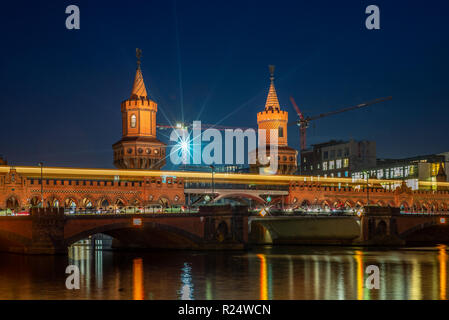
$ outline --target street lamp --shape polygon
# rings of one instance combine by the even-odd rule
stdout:
[[[367,179],[366,177],[367,181],[367,205],[369,205],[369,171],[363,171],[364,174],[365,172]]]
[[[40,166],[41,170],[41,176],[40,180],[41,188],[41,200],[42,208],[44,208],[44,204],[43,191],[43,162],[39,162],[38,165]]]

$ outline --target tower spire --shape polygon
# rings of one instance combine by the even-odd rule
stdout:
[[[141,64],[142,50],[138,48],[136,48],[137,68],[131,94],[131,99],[136,99],[143,98],[147,99],[147,93],[143,79],[142,72],[140,66]]]
[[[271,108],[274,109],[280,109],[279,101],[278,100],[277,95],[274,84],[274,74],[275,66],[273,65],[269,65],[270,79],[270,86],[265,106],[265,110],[267,110]]]

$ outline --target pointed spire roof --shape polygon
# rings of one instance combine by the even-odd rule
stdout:
[[[137,68],[135,77],[132,89],[131,96],[132,99],[140,98],[142,97],[147,98],[147,93],[145,85],[143,79],[142,72],[140,66],[141,62],[140,60],[142,55],[142,51],[141,50],[137,48],[136,50],[137,64]]]
[[[272,65],[269,66],[270,76],[270,81],[271,81],[269,90],[265,106],[265,110],[269,109],[270,107],[274,109],[280,109],[279,101],[278,100],[276,90],[274,84],[274,68],[276,68]]]

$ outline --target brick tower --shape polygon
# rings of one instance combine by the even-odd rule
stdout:
[[[269,147],[270,143],[270,129],[274,129],[278,131],[278,174],[293,174],[297,168],[297,150],[293,149],[288,146],[287,134],[288,112],[281,110],[274,84],[274,66],[269,65],[270,75],[270,85],[265,105],[265,109],[261,112],[257,112],[257,121],[259,129],[266,129],[267,156],[270,149]],[[258,171],[258,164],[251,168],[252,173]]]
[[[122,139],[113,145],[114,159],[114,164],[117,168],[124,169],[149,169],[160,170],[165,164],[165,155],[166,145],[156,138],[156,123],[157,103],[148,98],[140,66],[141,51],[136,48],[137,56],[137,68],[130,98],[121,103],[122,121]]]

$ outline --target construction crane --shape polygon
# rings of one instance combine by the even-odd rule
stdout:
[[[293,97],[290,97],[291,102],[295,110],[299,117],[299,120],[289,123],[288,126],[295,125],[299,126],[300,132],[300,150],[302,151],[306,149],[306,131],[309,125],[309,122],[315,120],[332,115],[341,113],[361,108],[376,104],[382,102],[387,101],[392,99],[392,96],[380,98],[363,103],[353,106],[334,111],[329,112],[310,117],[305,117],[297,105]]]

